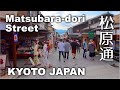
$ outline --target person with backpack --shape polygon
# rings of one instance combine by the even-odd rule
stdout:
[[[96,48],[95,44],[92,39],[91,39],[88,45],[89,55],[91,60],[94,60],[95,52],[95,48]]]
[[[86,58],[86,54],[87,50],[88,47],[87,46],[86,38],[83,43],[83,58],[87,59]]]

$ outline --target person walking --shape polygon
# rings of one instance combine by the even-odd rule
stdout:
[[[43,55],[45,60],[44,61],[45,67],[50,67],[48,68],[52,67],[52,66],[49,61],[48,59],[49,49],[47,42],[44,42],[43,51]]]
[[[77,53],[80,53],[80,43],[77,39],[77,45],[78,43],[77,49]]]
[[[96,48],[95,44],[92,39],[91,39],[88,45],[89,55],[91,60],[94,60],[95,52],[95,48]]]
[[[65,59],[67,59],[68,61],[69,57],[69,53],[71,46],[68,39],[65,41],[64,47],[65,49]],[[65,61],[64,60],[64,62],[65,62]]]
[[[71,42],[72,53],[73,57],[74,60],[76,57],[76,50],[78,45],[75,39]]]
[[[60,42],[58,44],[59,56],[59,62],[61,59],[61,53],[63,57],[65,60],[64,53],[65,49],[64,48],[64,42],[63,44],[62,39],[60,39]]]
[[[56,52],[57,50],[57,42],[56,40],[54,46]]]
[[[86,58],[87,46],[86,38],[83,43],[83,58]]]
[[[38,45],[39,41],[37,38],[34,43],[34,61],[35,65],[40,64],[39,57],[38,59],[39,51],[39,43]]]

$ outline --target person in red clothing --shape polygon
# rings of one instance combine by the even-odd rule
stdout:
[[[73,59],[77,58],[76,57],[76,50],[78,45],[75,39],[71,42],[72,51]]]

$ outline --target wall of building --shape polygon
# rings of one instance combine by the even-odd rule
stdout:
[[[115,23],[120,23],[120,13],[119,15],[115,15],[113,18]]]
[[[21,15],[28,16],[29,11],[18,11],[17,14],[17,16],[23,16]]]

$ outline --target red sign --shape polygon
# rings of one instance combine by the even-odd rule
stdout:
[[[0,69],[5,69],[6,63],[6,55],[0,55]]]
[[[14,42],[18,42],[18,35],[16,34],[14,34]]]

